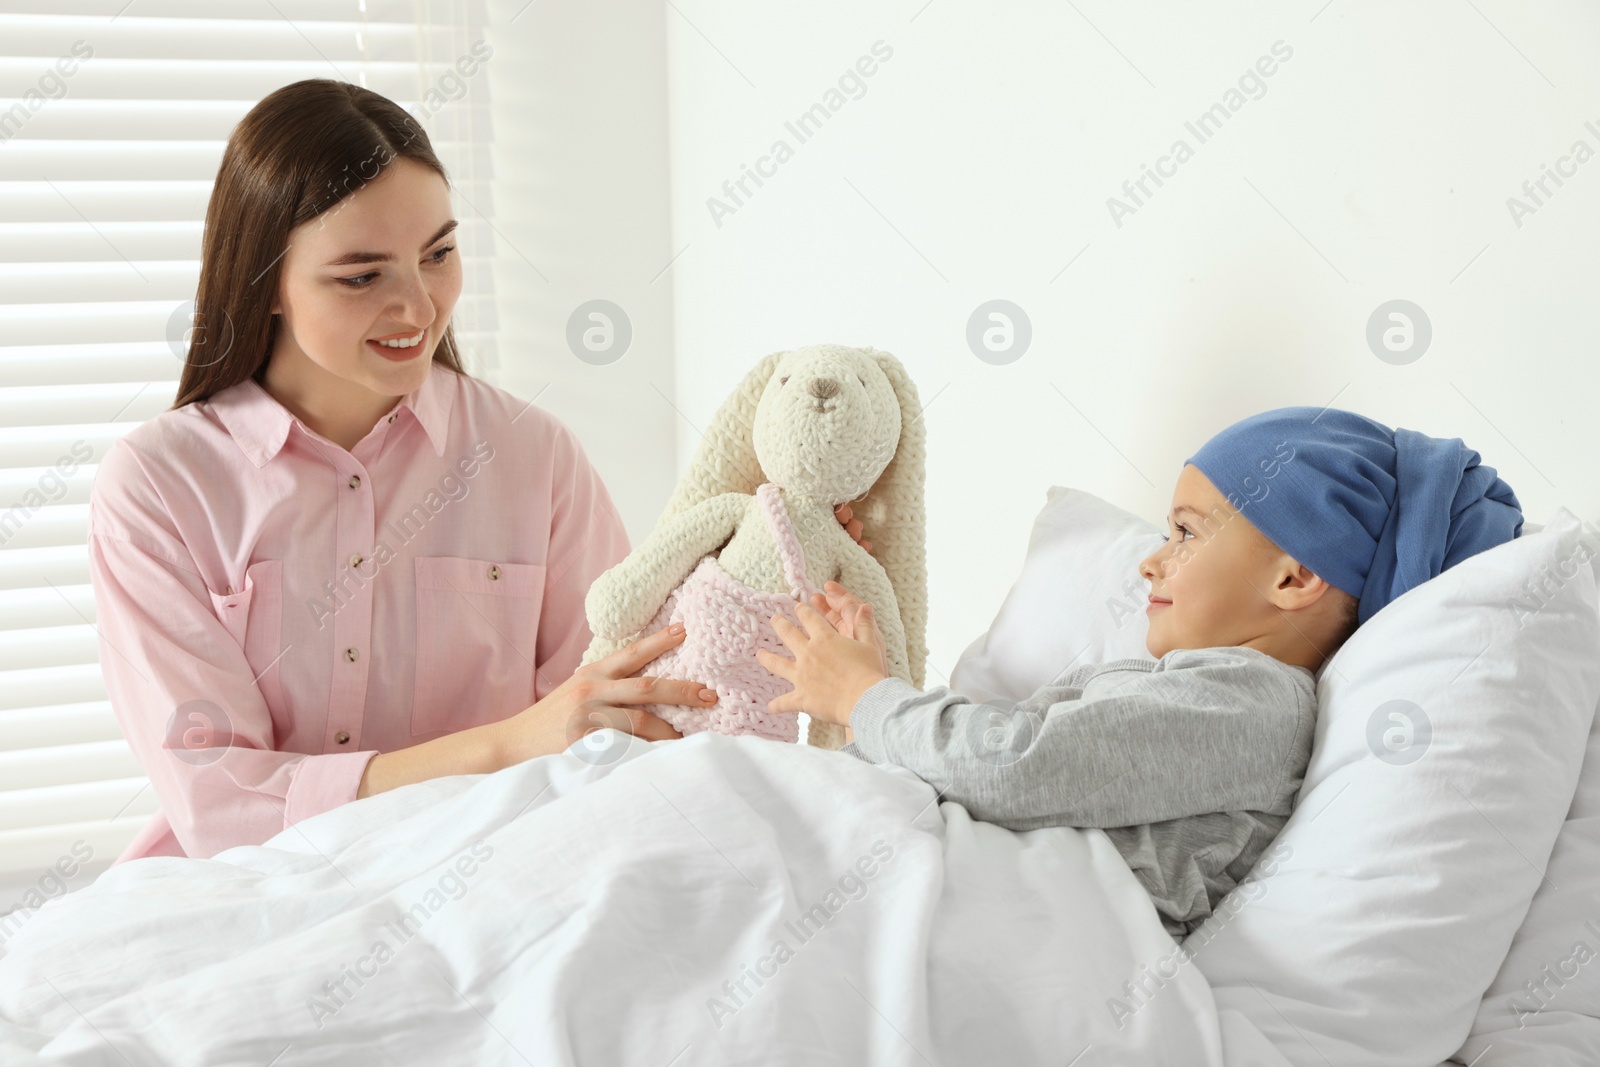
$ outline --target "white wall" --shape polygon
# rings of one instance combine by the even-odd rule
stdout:
[[[1067,4],[958,2],[741,4],[725,0],[532,4],[492,3],[499,228],[550,280],[502,248],[496,278],[502,317],[503,384],[546,405],[574,426],[612,488],[636,544],[648,531],[711,413],[754,360],[775,349],[828,340],[887,348],[908,363],[924,394],[929,430],[930,677],[934,683],[991,617],[1018,569],[1030,523],[1050,483],[1079,486],[1160,521],[1182,460],[1218,429],[1265,407],[1334,403],[1389,423],[1465,440],[1515,488],[1531,521],[1545,522],[1558,505],[1600,522],[1600,483],[1590,449],[1600,378],[1593,357],[1600,158],[1588,162],[1518,227],[1506,202],[1581,139],[1600,152],[1600,87],[1593,60],[1600,15],[1574,0],[1523,7],[1499,0],[1403,3]],[[633,348],[610,367],[582,364],[565,347],[566,316],[591,297],[615,299],[634,322]],[[1033,324],[1032,347],[1009,366],[981,362],[966,345],[966,320],[979,303],[1000,297],[1022,306]],[[1398,297],[1420,304],[1433,324],[1431,347],[1412,364],[1390,365],[1367,348],[1366,321],[1377,306]],[[803,145],[783,126],[816,102],[880,39],[894,55]],[[1281,40],[1293,52],[1206,144],[1184,129]],[[1115,225],[1106,201],[1183,137],[1195,152],[1135,213]],[[706,203],[782,137],[795,153],[718,227]]]
[[[1572,0],[1530,8],[1505,2],[1147,4],[1076,3],[739,4],[728,0],[685,0],[668,12],[673,247],[688,247],[674,269],[679,406],[701,425],[750,363],[770,350],[820,341],[876,345],[902,357],[929,400],[930,665],[943,673],[991,617],[1018,569],[1031,520],[1051,483],[1083,487],[1161,522],[1182,460],[1219,428],[1266,407],[1333,403],[1391,424],[1464,439],[1513,486],[1530,520],[1544,523],[1559,504],[1600,521],[1600,477],[1594,473],[1596,235],[1600,216],[1600,159],[1590,161],[1517,227],[1505,202],[1580,139],[1600,151],[1600,83],[1593,60],[1600,13]],[[964,340],[969,313],[993,297],[1020,304],[1034,326],[1031,348],[1010,366],[980,362]],[[1420,304],[1434,327],[1430,348],[1407,366],[1381,362],[1364,340],[1369,314],[1395,297]],[[805,144],[784,129],[880,39],[894,54]],[[1205,144],[1184,129],[1280,39],[1293,53]],[[1114,224],[1106,202],[1182,136],[1195,152],[1136,213]],[[781,137],[795,153],[719,227],[706,203]],[[692,449],[694,432],[679,426],[680,456]]]
[[[490,81],[494,128],[495,290],[499,322],[498,365],[483,376],[555,414],[573,429],[609,488],[635,545],[649,533],[677,477],[674,439],[672,325],[672,275],[661,269],[671,260],[667,158],[665,6],[653,0],[609,0],[599,4],[489,0],[487,40],[496,51],[483,69]],[[594,364],[575,357],[566,340],[567,321],[576,307],[601,298],[621,306],[632,325],[632,343],[614,363]]]

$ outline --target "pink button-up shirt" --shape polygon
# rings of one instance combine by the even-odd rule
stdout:
[[[519,713],[571,676],[590,640],[583,602],[591,581],[629,552],[624,524],[577,440],[558,419],[501,389],[434,364],[424,385],[401,399],[350,452],[311,430],[252,379],[147,422],[114,444],[101,462],[90,496],[88,545],[104,679],[113,709],[161,807],[117,861],[155,855],[209,856],[235,845],[260,843],[294,823],[351,801],[372,756]]]

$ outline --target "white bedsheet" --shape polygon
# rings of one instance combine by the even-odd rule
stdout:
[[[488,775],[445,778],[382,794],[302,822],[259,847],[235,847],[210,860],[151,858],[113,867],[89,887],[45,905],[0,950],[0,1061],[9,1064],[521,1064],[688,1065],[748,1063],[936,1065],[1195,1064],[1222,1067],[1284,1063],[1242,1019],[1217,1016],[1210,989],[1193,964],[1165,965],[1170,978],[1150,977],[1175,948],[1128,868],[1101,832],[1063,828],[1016,833],[975,821],[909,773],[806,747],[704,733],[650,746],[607,730],[568,751]]]

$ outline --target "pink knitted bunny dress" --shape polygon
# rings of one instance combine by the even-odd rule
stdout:
[[[656,704],[643,705],[685,736],[708,729],[728,735],[752,734],[793,743],[798,740],[797,714],[769,712],[768,701],[793,689],[791,684],[768,671],[755,657],[758,647],[789,655],[770,622],[777,613],[797,622],[795,608],[814,592],[806,578],[803,550],[776,486],[767,482],[756,489],[756,496],[775,543],[792,596],[756,590],[728,574],[713,555],[704,558],[665,603],[644,632],[648,633],[681,621],[687,630],[683,642],[647,665],[640,674],[702,683],[718,692],[719,703],[709,708]]]

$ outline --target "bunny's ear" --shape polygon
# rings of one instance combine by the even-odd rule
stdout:
[[[753,440],[753,427],[757,405],[780,360],[788,352],[776,352],[761,359],[718,410],[706,430],[688,469],[683,473],[657,524],[710,498],[731,492],[752,494],[766,479],[756,456]]]
[[[852,510],[863,522],[863,538],[872,544],[871,554],[884,568],[893,586],[905,633],[911,682],[918,688],[923,688],[926,657],[927,585],[925,542],[925,425],[917,389],[901,363],[891,354],[869,348],[860,350],[878,363],[895,390],[901,413],[901,433],[896,452],[871,489],[860,501],[851,503]]]

